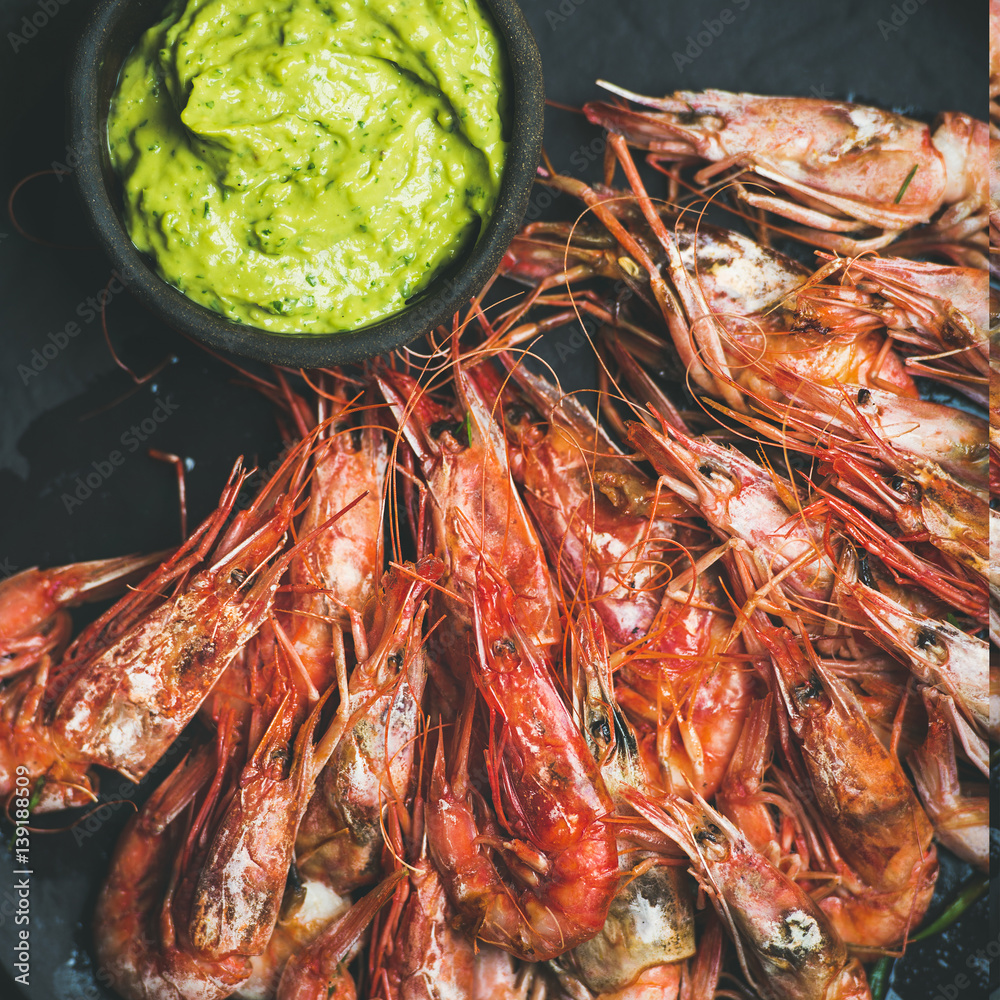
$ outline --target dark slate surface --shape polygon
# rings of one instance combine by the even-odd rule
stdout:
[[[248,390],[231,383],[231,372],[147,316],[125,293],[113,295],[107,309],[112,338],[123,358],[139,372],[175,357],[153,381],[137,388],[109,357],[92,303],[110,281],[109,266],[95,250],[43,247],[20,238],[4,214],[0,230],[0,572],[168,546],[179,537],[173,472],[145,456],[149,444],[189,458],[189,504],[194,520],[210,510],[236,454],[266,464],[278,451],[279,439],[268,407]],[[650,95],[706,87],[808,96],[851,97],[922,115],[957,108],[985,118],[986,3],[947,4],[940,0],[832,4],[727,0],[702,3],[658,0],[527,0],[523,5],[542,51],[549,100],[575,106],[600,94],[593,81],[601,76]],[[87,922],[114,839],[132,809],[124,802],[144,795],[110,774],[102,792],[112,803],[70,832],[31,838],[31,987],[18,990],[0,977],[0,995],[46,1000],[95,1000],[109,996],[93,970]],[[73,165],[63,134],[64,75],[70,49],[88,12],[89,0],[0,0],[0,191],[5,197],[19,178],[57,163]],[[983,996],[987,992],[985,963],[1000,947],[984,901],[949,934],[911,948],[895,971],[894,987],[905,1000]],[[44,176],[29,182],[17,198],[18,215],[31,232],[59,244],[90,244],[68,182]],[[579,116],[553,107],[546,108],[546,148],[557,169],[596,179],[600,166],[599,134]],[[568,330],[555,333],[541,349],[572,389],[590,384],[594,370]],[[16,899],[9,855],[0,845],[0,967],[12,967]],[[942,888],[950,892],[969,874],[964,866],[948,865]],[[66,500],[90,474],[95,485],[77,504]],[[576,209],[557,203],[535,209],[566,216]],[[117,450],[125,459],[108,473],[108,457]],[[29,39],[23,18],[40,23]],[[80,333],[63,335],[73,321]]]

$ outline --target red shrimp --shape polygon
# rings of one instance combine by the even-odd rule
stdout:
[[[923,400],[906,398],[890,391],[853,385],[824,386],[777,366],[767,376],[794,405],[761,402],[780,422],[809,429],[820,440],[834,441],[840,447],[850,447],[850,440],[862,442],[861,453],[877,455],[890,469],[914,476],[937,465],[968,492],[980,497],[988,482],[988,441],[986,421],[950,406]]]
[[[823,490],[817,490],[823,497],[823,504],[836,516],[842,527],[842,533],[869,552],[882,560],[897,579],[907,579],[923,588],[957,610],[983,624],[988,620],[988,594],[985,582],[964,571],[961,567],[949,566],[940,559],[920,554],[855,507]]]
[[[827,464],[824,456],[822,471],[829,472],[828,483],[847,497],[884,519],[895,521],[903,537],[913,541],[928,541],[940,551],[972,570],[972,575],[959,573],[955,581],[972,596],[978,594],[980,604],[985,604],[986,584],[990,570],[987,558],[988,546],[985,519],[985,504],[981,499],[931,468],[912,466],[907,474],[886,474],[885,466],[871,464],[840,449]],[[829,504],[846,521],[854,520],[855,529],[864,522],[852,518],[848,507],[820,488],[819,493],[826,494]],[[916,580],[931,589],[919,575]],[[955,601],[942,593],[938,594],[946,600]]]
[[[42,812],[93,801],[97,780],[88,772],[93,759],[64,742],[50,724],[53,701],[64,691],[78,665],[75,660],[85,661],[132,627],[160,602],[159,590],[172,584],[181,585],[210,549],[234,503],[244,478],[238,462],[228,481],[217,509],[164,564],[152,572],[138,585],[78,636],[61,662],[53,662],[50,656],[43,656],[38,668],[8,682],[0,692],[0,796],[7,797],[14,789],[14,767],[25,767],[35,788],[36,810]]]
[[[724,448],[705,438],[692,438],[660,419],[660,430],[646,424],[628,423],[628,438],[648,459],[666,484],[695,507],[723,539],[736,538],[749,545],[764,587],[773,576],[781,577],[781,588],[814,605],[828,601],[837,568],[823,545],[823,525],[809,518],[800,503],[794,486],[776,473],[766,470],[735,450]]]
[[[764,776],[771,762],[773,750],[773,736],[771,722],[773,711],[773,696],[769,693],[765,699],[755,700],[748,711],[736,750],[733,755],[716,795],[716,803],[718,810],[741,831],[753,847],[777,866],[782,856],[781,837],[768,804],[774,800],[764,789]]]
[[[923,701],[928,715],[928,727],[925,739],[907,758],[919,796],[935,829],[935,834],[940,843],[984,872],[989,872],[989,802],[985,786],[981,784],[973,788],[959,779],[952,725],[932,690],[923,689]]]
[[[509,836],[484,814],[485,802],[467,776],[471,710],[467,710],[462,754],[454,760],[451,775],[446,775],[443,743],[439,743],[431,781],[426,820],[430,852],[449,895],[472,934],[529,961],[551,958],[597,933],[604,924],[618,882],[618,859],[614,832],[606,820],[613,808],[593,759],[559,695],[535,641],[517,623],[514,592],[481,565],[472,601],[478,656],[472,662],[472,680],[489,709],[491,737],[486,756],[494,807]]]
[[[658,369],[671,368],[677,355],[696,384],[716,396],[723,396],[721,388],[706,372],[691,344],[701,346],[707,357],[716,342],[729,367],[728,376],[749,393],[781,397],[778,391],[756,373],[758,365],[766,369],[780,362],[790,369],[825,384],[845,382],[892,389],[907,396],[917,396],[913,380],[882,332],[883,320],[860,309],[847,289],[818,283],[827,268],[814,275],[797,262],[734,231],[681,219],[661,225],[662,207],[652,204],[625,149],[617,149],[636,188],[636,194],[607,189],[601,207],[623,226],[619,238],[636,237],[649,254],[637,260],[608,236],[612,248],[592,249],[589,229],[581,241],[579,226],[548,224],[543,237],[522,236],[516,259],[507,261],[507,274],[534,287],[536,295],[551,287],[601,277],[624,283],[656,313],[658,307],[642,280],[646,263],[667,275],[683,300],[688,319],[684,322],[675,304],[663,317],[675,351],[659,331],[630,324],[620,304],[608,304],[616,332],[644,362]],[[543,329],[530,324],[507,333],[509,344]],[[627,216],[621,205],[642,202],[646,215],[633,209]],[[561,322],[576,316],[571,312],[554,317]],[[657,219],[657,232],[650,229],[650,219]],[[561,269],[567,256],[571,267]],[[549,242],[560,235],[562,243]]]
[[[210,843],[191,892],[191,912],[188,935],[193,951],[212,959],[231,954],[254,956],[264,952],[277,921],[284,888],[290,868],[296,828],[317,773],[339,733],[335,728],[314,749],[312,742],[318,711],[295,733],[296,702],[288,687],[264,734],[244,765],[233,788],[220,804],[221,815],[207,839]]]
[[[459,408],[441,406],[411,377],[385,368],[379,372],[379,384],[405,437],[418,459],[428,489],[436,555],[446,564],[443,582],[456,596],[442,600],[456,657],[468,658],[474,645],[471,609],[478,563],[484,558],[493,566],[502,568],[516,595],[516,622],[545,650],[555,649],[561,640],[560,614],[545,556],[510,475],[505,438],[493,415],[494,401],[484,399],[474,381],[456,364],[454,376]]]
[[[614,647],[623,646],[645,635],[656,615],[666,575],[663,571],[664,553],[675,533],[672,521],[686,513],[686,507],[667,490],[661,490],[631,461],[623,456],[579,401],[517,365],[511,374],[517,390],[509,382],[502,397],[502,420],[512,447],[511,467],[539,530],[551,564],[558,570],[565,601],[583,601],[598,612]]]
[[[1000,699],[991,697],[989,687],[989,644],[984,640],[968,634],[950,624],[912,611],[879,590],[869,572],[864,572],[864,562],[851,547],[846,547],[842,563],[841,585],[847,593],[840,604],[854,619],[864,621],[873,639],[903,660],[920,680],[951,696],[975,729],[995,741],[1000,740]]]
[[[405,794],[408,778],[408,752],[423,684],[421,653],[423,609],[419,605],[429,583],[419,575],[422,568],[432,579],[436,568],[432,564],[392,571],[388,576],[371,633],[372,655],[355,669],[336,716],[316,745],[312,743],[323,700],[297,732],[296,698],[286,678],[272,697],[281,701],[259,743],[242,770],[229,800],[222,799],[218,820],[192,894],[190,938],[193,949],[213,958],[230,952],[254,956],[265,951],[275,925],[299,827],[320,772],[336,754],[330,773],[355,780],[335,801],[347,815],[346,830],[337,829],[330,841],[342,845],[339,860],[358,863],[358,871],[334,872],[328,883],[338,892],[370,881],[371,855],[382,849],[378,831],[382,798],[393,791],[382,788],[394,778],[400,783],[398,794]],[[363,751],[376,760],[369,777],[355,774],[366,761]],[[394,776],[381,754],[398,753]],[[363,847],[349,850],[364,835]]]
[[[933,829],[896,757],[881,745],[855,698],[843,683],[830,676],[788,630],[751,623],[752,630],[770,654],[777,696],[801,754],[812,801],[826,839],[825,845],[843,885],[820,904],[844,940],[856,950],[872,951],[897,945],[918,925],[930,902],[938,869],[936,853],[931,843]]]
[[[110,975],[115,991],[127,1000],[223,1000],[248,978],[251,970],[247,958],[235,954],[214,960],[193,955],[185,946],[182,930],[175,922],[174,912],[183,841],[188,837],[183,816],[202,796],[218,765],[213,748],[208,747],[181,762],[126,827],[120,837],[97,902],[93,930],[98,966]]]
[[[86,602],[103,600],[116,595],[141,571],[162,558],[161,553],[148,556],[131,556],[73,564],[46,570],[28,569],[0,581],[0,678],[11,676],[37,664],[45,654],[58,658],[69,641],[71,621],[66,609]]]
[[[418,730],[426,672],[422,627],[426,607],[420,604],[426,591],[443,573],[443,565],[431,556],[414,565],[391,569],[384,577],[378,593],[369,605],[366,643],[370,650],[368,658],[355,666],[349,680],[346,711],[351,719],[320,777],[317,789],[307,807],[296,841],[297,860],[304,874],[321,879],[340,893],[378,881],[381,865],[383,808],[387,802],[404,800],[410,790],[415,738]]]
[[[237,517],[217,546],[217,561],[193,575],[178,572],[193,561],[188,558],[146,581],[156,587],[165,576],[178,579],[178,591],[150,611],[135,607],[130,596],[121,601],[129,627],[115,621],[114,610],[89,633],[85,632],[69,650],[50,713],[52,734],[69,755],[115,769],[136,781],[146,774],[184,728],[237,653],[256,632],[269,614],[276,590],[290,562],[319,536],[319,528],[282,553],[293,510],[293,495],[280,492],[301,468],[309,441],[290,454],[250,509]],[[198,531],[204,535],[197,551],[202,554],[221,522],[214,516]],[[231,508],[238,480],[230,483],[219,511]],[[350,509],[351,503],[335,516],[340,517]]]
[[[939,370],[917,358],[907,361],[912,370],[948,381],[948,375],[987,375],[989,356],[988,272],[977,268],[948,266],[896,257],[866,256],[854,259],[828,258],[840,271],[844,285],[850,283],[859,295],[857,308],[870,311],[884,322],[894,340],[912,353],[942,356],[939,360],[953,359],[955,365]],[[966,380],[958,376],[949,382],[959,388]]]
[[[768,1000],[871,1000],[865,974],[857,958],[851,958],[827,917],[806,892],[758,853],[734,825],[697,795],[693,803],[669,797],[661,808],[633,792],[629,797],[634,807],[651,825],[676,841],[691,859],[693,873],[708,894],[736,946],[741,966],[753,988]]]
[[[695,953],[694,923],[687,876],[674,864],[664,864],[656,853],[634,847],[623,830],[619,842],[619,866],[621,886],[613,899],[605,925],[597,935],[574,949],[562,960],[587,987],[600,994],[616,995],[621,991],[659,988],[668,993],[679,986],[681,963]],[[597,612],[590,608],[582,614],[573,631],[573,669],[576,686],[582,688],[578,710],[582,733],[597,763],[619,814],[633,813],[623,793],[630,788],[655,797],[663,794],[657,759],[644,756],[633,729],[616,704],[606,642]]]
[[[741,640],[732,638],[733,617],[719,608],[724,593],[710,570],[695,569],[696,579],[687,594],[673,586],[664,595],[663,603],[645,644],[623,660],[617,676],[619,702],[632,717],[654,727],[658,757],[667,776],[668,788],[684,797],[690,788],[705,796],[711,796],[719,786],[737,744],[754,689],[754,677],[745,660]]]
[[[292,594],[289,609],[278,616],[288,637],[315,691],[323,691],[335,680],[335,623],[347,625],[356,619],[375,592],[382,567],[382,504],[388,460],[386,440],[380,428],[372,424],[360,425],[361,418],[370,411],[361,409],[356,415],[339,388],[327,403],[334,413],[314,431],[315,447],[311,449],[312,468],[309,489],[309,504],[297,529],[302,537],[322,525],[355,498],[366,493],[363,499],[327,529],[291,563],[289,572]]]
[[[700,93],[681,91],[662,99],[641,96],[602,81],[603,87],[644,107],[635,109],[598,102],[584,106],[589,120],[625,137],[633,145],[649,151],[654,164],[710,161],[694,178],[702,185],[734,167],[733,184],[740,200],[799,223],[791,229],[802,240],[847,254],[882,248],[904,231],[937,218],[938,242],[973,242],[985,223],[987,130],[985,125],[957,112],[942,115],[933,133],[927,125],[877,108],[822,99],[771,97],[711,90]],[[747,173],[775,184],[780,194],[767,194],[744,185],[739,175]]]
[[[137,781],[147,773],[187,724],[233,657],[265,620],[279,582],[294,554],[291,550],[268,566],[281,547],[292,511],[288,498],[279,505],[268,522],[219,561],[197,574],[183,591],[154,610],[102,652],[77,664],[52,710],[51,732],[69,754],[110,767]]]
[[[384,927],[372,946],[377,966],[373,973],[373,991],[378,1000],[446,1000],[473,995],[477,957],[475,944],[456,926],[456,912],[429,857],[424,821],[425,809],[423,799],[418,795],[414,803],[405,846],[396,813],[391,815],[391,839],[399,857],[406,848],[407,881],[401,885]]]

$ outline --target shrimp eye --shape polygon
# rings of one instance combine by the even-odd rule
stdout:
[[[879,589],[871,571],[868,554],[867,552],[860,552],[858,555],[858,578],[863,585],[871,589],[877,590]]]
[[[908,480],[903,477],[898,475],[893,475],[889,481],[889,485],[894,491],[903,495],[909,503],[917,503],[921,500],[922,491],[919,484]]]
[[[441,434],[447,432],[453,437],[455,441],[464,447],[468,447],[469,443],[468,433],[468,429],[464,421],[456,421],[453,419],[444,419],[431,424],[429,431],[432,437],[436,440],[440,438]]]
[[[231,571],[229,578],[229,582],[239,585],[245,582],[248,574],[240,569],[235,569]]]
[[[403,658],[400,652],[397,651],[390,654],[387,658],[387,665],[394,670],[398,670],[402,664]]]
[[[281,904],[281,919],[286,920],[293,916],[301,907],[305,900],[306,894],[306,888],[299,874],[296,864],[293,862],[289,869]]]
[[[933,629],[926,627],[922,627],[918,632],[916,639],[916,646],[920,649],[925,649],[938,644],[938,638],[936,633]]]
[[[590,730],[594,739],[605,744],[610,744],[611,740],[611,732],[610,727],[606,718],[602,717],[596,719],[591,723]]]
[[[696,841],[700,844],[707,842],[715,844],[719,842],[722,837],[722,832],[720,828],[713,823],[709,823],[695,834]]]
[[[495,641],[492,648],[495,656],[510,656],[514,654],[516,650],[513,642],[508,637]]]
[[[525,407],[519,404],[512,404],[506,408],[504,415],[508,424],[514,426],[522,422],[528,415]]]
[[[713,469],[707,464],[703,464],[698,467],[698,471],[702,476],[709,477],[713,476]]]
[[[996,497],[992,497],[989,504],[991,510],[996,510],[1000,509],[1000,498]]]
[[[822,685],[818,677],[815,673],[810,676],[808,680],[798,685],[793,688],[793,693],[798,704],[801,705],[818,698],[822,691]]]
[[[353,449],[356,451],[360,451],[362,447],[363,433],[361,428],[353,428],[350,432],[350,437]]]
[[[865,405],[871,401],[871,393],[869,389],[865,388],[860,388],[857,394],[857,403],[860,405]]]

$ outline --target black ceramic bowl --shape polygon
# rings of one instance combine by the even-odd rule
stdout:
[[[163,321],[209,346],[266,362],[301,367],[319,367],[355,361],[394,349],[425,334],[447,320],[483,287],[496,268],[522,221],[541,150],[544,97],[541,60],[531,32],[515,0],[484,0],[506,45],[510,74],[510,138],[500,195],[485,232],[463,261],[398,314],[351,332],[301,335],[272,332],[232,322],[188,298],[157,275],[151,260],[135,248],[123,224],[120,185],[110,163],[106,137],[107,116],[121,66],[141,34],[161,17],[167,0],[99,0],[77,46],[69,76],[69,138],[77,160],[76,180],[90,223],[113,266],[133,294]]]

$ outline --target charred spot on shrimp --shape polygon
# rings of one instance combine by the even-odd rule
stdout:
[[[627,724],[618,709],[613,709],[613,716],[616,744],[625,755],[630,756],[635,756],[638,752],[638,744],[634,734],[631,729]]]
[[[526,420],[527,416],[527,411],[526,407],[520,404],[510,404],[503,410],[505,422],[511,427],[516,427]]]
[[[178,674],[182,676],[193,668],[201,668],[214,657],[216,650],[216,644],[212,641],[198,637],[191,640],[184,646],[177,666]]]
[[[815,334],[823,336],[830,334],[830,328],[822,323],[817,318],[810,316],[806,316],[801,313],[795,313],[795,318],[791,325],[792,330],[797,333],[802,333]],[[860,390],[864,393],[868,390]]]
[[[826,943],[821,928],[813,916],[802,911],[793,911],[778,922],[774,935],[762,943],[767,956],[772,961],[786,967],[799,968],[806,965]]]

